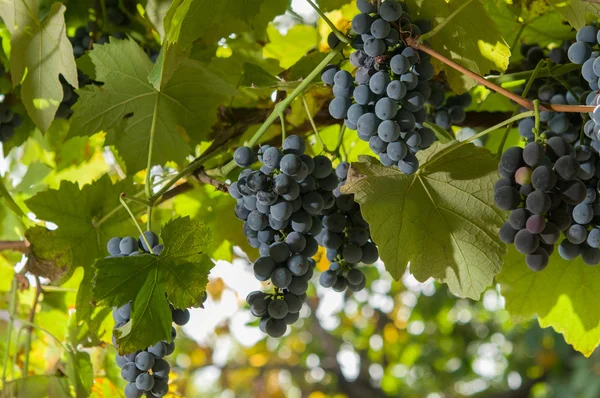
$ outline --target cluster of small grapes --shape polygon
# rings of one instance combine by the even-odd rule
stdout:
[[[329,105],[329,111],[332,117],[344,120],[349,129],[357,130],[359,138],[369,143],[370,148],[378,155],[382,163],[387,166],[396,166],[406,174],[415,173],[419,166],[418,161],[414,154],[419,150],[427,148],[437,139],[433,131],[420,125],[427,119],[425,104],[431,92],[428,82],[434,75],[434,70],[427,55],[401,43],[396,21],[408,22],[400,28],[400,32],[409,32],[414,36],[420,35],[420,27],[411,23],[408,14],[404,13],[401,4],[393,0],[383,1],[377,13],[377,6],[366,0],[357,0],[357,5],[361,13],[354,17],[352,24],[353,39],[350,45],[357,50],[350,55],[350,63],[357,68],[354,79],[350,73],[333,65],[325,69],[321,78],[324,83],[333,87],[334,98]]]
[[[353,292],[362,290],[366,284],[365,275],[355,266],[359,263],[368,264],[374,264],[379,257],[378,248],[371,240],[369,225],[362,216],[359,205],[354,200],[354,195],[341,194],[340,189],[346,181],[349,165],[345,162],[341,162],[336,169],[336,174],[340,181],[339,187],[333,192],[336,197],[335,205],[330,209],[326,211],[322,220],[323,230],[317,237],[319,244],[327,249],[326,256],[331,263],[328,270],[322,273],[319,280],[322,287],[331,288],[335,291],[342,292],[348,289]]]
[[[571,44],[569,41],[564,41],[561,46],[555,47],[546,52],[545,49],[537,44],[531,44],[521,43],[520,50],[521,54],[525,59],[522,66],[524,70],[529,70],[534,69],[541,60],[548,58],[555,64],[564,64],[568,62],[568,57],[567,55],[568,49]]]
[[[471,105],[472,101],[471,95],[468,93],[452,96],[446,98],[445,94],[446,90],[444,85],[439,82],[434,82],[430,83],[431,93],[427,102],[432,106],[430,113],[431,117],[435,124],[446,130],[450,130],[451,126],[457,124],[464,122],[466,115],[465,109]]]
[[[571,145],[561,137],[552,137],[543,145],[537,142],[528,143],[524,148],[512,147],[503,153],[498,170],[502,178],[496,184],[494,190],[494,199],[497,207],[502,210],[511,211],[509,219],[500,230],[500,237],[503,242],[514,245],[519,252],[526,255],[526,262],[529,268],[535,271],[539,271],[545,268],[560,236],[560,232],[568,230],[571,224],[571,206],[576,206],[586,199],[587,188],[581,180],[580,164]],[[589,250],[581,249],[582,256],[587,257],[596,254]]]
[[[276,292],[271,297],[280,298],[282,292],[303,296],[306,292],[316,264],[312,258],[318,251],[318,244],[315,238],[322,230],[320,215],[325,210],[334,206],[335,198],[332,192],[337,186],[338,179],[328,158],[320,155],[314,158],[304,153],[307,147],[301,137],[289,136],[283,141],[283,150],[270,146],[262,146],[257,157],[263,166],[256,171],[249,168],[255,160],[255,154],[250,147],[239,147],[234,154],[234,160],[239,167],[246,167],[240,175],[238,181],[231,184],[229,192],[238,202],[235,208],[235,215],[244,222],[244,231],[251,246],[259,249],[261,257],[256,260],[253,266],[255,277],[261,281],[271,280]],[[279,335],[281,323],[272,321],[279,327],[269,328],[271,335]],[[263,317],[265,308],[254,310],[255,315]]]
[[[270,294],[259,291],[253,291],[247,296],[246,300],[250,307],[253,315],[260,318],[259,325],[260,330],[270,336],[275,338],[283,336],[287,330],[287,325],[293,325],[299,318],[299,313],[303,304],[306,300],[306,293],[298,295],[292,293],[288,291],[282,291],[276,290],[274,293]]]

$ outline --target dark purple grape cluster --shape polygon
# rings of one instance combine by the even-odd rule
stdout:
[[[379,8],[367,0],[357,0],[357,5],[361,13],[354,17],[350,34],[352,38],[351,46],[357,50],[350,55],[350,62],[356,69],[355,76],[335,65],[329,65],[322,73],[322,81],[333,88],[334,98],[329,105],[329,111],[332,117],[345,121],[346,126],[357,131],[359,138],[369,143],[370,148],[385,166],[396,166],[406,174],[415,173],[419,166],[415,153],[432,145],[436,138],[433,131],[421,125],[427,118],[426,103],[431,93],[429,82],[434,76],[434,70],[428,55],[405,45],[399,32],[417,37],[421,34],[421,29],[410,21],[410,16],[404,11],[405,5],[393,0],[385,0]],[[335,36],[330,36],[330,45],[336,45]]]
[[[305,153],[306,145],[302,138],[295,136],[288,136],[283,142],[282,149],[272,146],[261,146],[257,158],[262,164],[259,170],[254,170],[249,167],[256,161],[254,151],[248,147],[239,147],[234,154],[236,165],[247,168],[240,173],[238,181],[231,184],[229,194],[238,201],[235,210],[236,216],[244,222],[244,231],[251,246],[259,249],[261,257],[253,263],[254,276],[261,281],[270,281],[275,288],[272,297],[282,297],[281,294],[305,295],[316,264],[312,258],[318,251],[318,244],[315,238],[321,231],[321,214],[335,205],[335,198],[332,192],[337,186],[338,180],[328,157],[320,155],[312,157]],[[265,316],[257,310],[254,315]]]
[[[378,248],[371,238],[369,225],[362,216],[360,206],[354,200],[354,195],[341,194],[340,189],[346,180],[349,167],[349,163],[343,162],[336,167],[336,174],[340,181],[339,187],[333,192],[336,197],[335,205],[330,209],[326,211],[322,219],[323,231],[316,237],[319,244],[327,249],[326,256],[331,263],[328,270],[322,273],[319,280],[321,286],[332,289],[341,293],[347,289],[354,292],[362,290],[366,284],[366,278],[362,271],[357,268],[358,263],[371,264],[376,262],[379,256]]]
[[[494,190],[494,202],[500,210],[511,211],[508,221],[500,228],[500,237],[503,242],[514,245],[519,252],[526,255],[526,262],[529,268],[535,271],[539,271],[545,268],[560,236],[561,231],[567,231],[571,225],[571,215],[573,207],[585,201],[587,190],[581,179],[581,165],[572,146],[559,136],[550,138],[544,145],[533,141],[524,147],[511,147],[502,154],[498,170],[502,178],[496,184]]]
[[[277,338],[283,336],[287,330],[287,326],[295,323],[299,318],[299,313],[307,297],[306,293],[298,294],[294,294],[286,290],[280,290],[276,289],[274,293],[270,294],[259,291],[253,291],[247,296],[246,300],[249,305],[253,315],[260,318],[259,325],[260,330],[272,337]]]
[[[121,375],[128,383],[124,390],[126,398],[140,398],[145,394],[149,397],[162,397],[168,393],[168,385],[170,370],[170,365],[164,358],[174,352],[175,344],[176,330],[173,326],[171,333],[171,341],[160,341],[148,348],[135,352],[116,356],[116,362],[121,370]],[[163,245],[159,243],[159,237],[152,231],[144,232],[145,240],[141,235],[139,239],[131,237],[120,238],[115,236],[108,242],[107,247],[109,254],[108,258],[114,257],[137,256],[146,254],[157,255],[163,250]],[[133,310],[131,302],[119,307],[114,307],[112,311],[116,329],[124,326],[130,321]],[[190,319],[190,313],[188,309],[176,309],[170,304],[173,323],[180,326],[187,324]],[[113,334],[113,345],[118,348],[118,342]],[[205,291],[202,303],[206,302],[207,296]]]

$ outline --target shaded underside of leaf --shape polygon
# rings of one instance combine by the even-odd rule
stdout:
[[[371,226],[371,235],[379,247],[382,259],[387,269],[395,279],[400,279],[410,262],[410,271],[421,282],[431,277],[448,284],[452,292],[462,297],[478,298],[483,291],[493,283],[494,276],[499,272],[506,249],[496,234],[504,219],[493,206],[493,186],[497,176],[497,162],[487,150],[468,145],[445,144],[436,144],[420,156],[422,170],[414,176],[403,175],[398,169],[381,166],[363,157],[361,163],[353,163],[351,172],[344,188],[345,192],[354,193],[364,216]]]

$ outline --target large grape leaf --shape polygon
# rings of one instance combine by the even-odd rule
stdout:
[[[106,175],[92,184],[80,188],[75,183],[63,181],[58,190],[50,190],[39,193],[25,202],[31,211],[40,219],[53,222],[59,227],[55,230],[50,230],[37,226],[26,231],[26,236],[30,243],[33,254],[29,259],[28,269],[37,274],[46,276],[59,282],[66,281],[77,267],[83,267],[87,276],[90,271],[90,267],[97,258],[106,257],[106,244],[111,237],[129,235],[138,236],[137,231],[124,209],[120,206],[119,195],[122,192],[132,193],[133,188],[130,181],[122,181],[113,185],[109,177]],[[78,319],[83,320],[94,310],[89,308],[89,290],[79,289],[77,298],[78,306]],[[133,204],[135,210],[139,210],[139,205]],[[114,211],[112,217],[104,218]]]
[[[132,40],[117,40],[112,38],[109,44],[95,46],[89,55],[96,68],[97,80],[105,82],[103,86],[89,86],[77,91],[81,98],[75,106],[69,136],[92,135],[102,130],[115,129],[114,137],[106,143],[115,144],[126,164],[129,173],[134,173],[146,167],[150,142],[154,129],[153,164],[161,164],[173,160],[181,163],[192,150],[191,144],[206,138],[217,117],[217,107],[229,96],[236,93],[233,87],[206,69],[201,63],[187,59],[181,62],[168,80],[160,80],[159,91],[149,82],[148,77],[154,66],[142,49]]]
[[[551,327],[558,332],[563,334],[566,342],[588,357],[600,343],[600,314],[597,310],[597,300],[600,295],[600,268],[586,265],[580,258],[570,261],[564,260],[556,254],[551,256],[549,265],[541,272],[533,272],[526,266],[524,256],[511,247],[505,259],[502,271],[497,278],[502,294],[506,300],[506,308],[515,322],[524,321],[536,316],[541,327]]]
[[[563,15],[564,17],[574,28],[579,29],[587,24],[600,17],[600,5],[596,2],[580,0],[549,0],[549,1],[557,11]]]
[[[428,40],[432,48],[447,57],[480,75],[484,75],[493,70],[502,72],[506,70],[511,53],[509,48],[496,24],[488,15],[484,7],[479,0],[474,0],[457,15],[437,34]],[[441,23],[463,4],[465,0],[408,0],[407,2],[410,13],[414,20],[423,19],[434,22],[434,27]],[[477,84],[474,80],[432,58],[432,61],[438,70],[444,70],[448,81],[453,91],[459,93],[465,92]]]
[[[52,5],[48,14],[43,20],[38,19],[39,0],[22,0],[1,4],[0,9],[0,15],[11,32],[11,46],[10,69],[13,86],[22,85],[20,93],[24,105],[35,124],[43,131],[47,130],[52,122],[57,109],[63,98],[63,90],[58,75],[62,75],[71,86],[78,87],[77,71],[72,47],[67,36],[64,16],[65,6],[58,2]]]
[[[164,20],[164,27],[166,34],[166,41],[170,43],[178,42],[183,48],[189,48],[194,41],[201,38],[208,43],[212,43],[233,33],[245,31],[252,31],[259,32],[265,29],[268,23],[278,15],[283,14],[290,5],[290,0],[222,0],[218,1],[204,0],[174,0]]]
[[[101,259],[94,264],[96,271],[93,281],[92,295],[95,300],[107,306],[121,306],[132,300],[132,320],[117,330],[120,352],[133,352],[153,344],[160,340],[170,340],[172,317],[166,297],[177,308],[197,307],[201,305],[201,299],[208,283],[208,276],[213,264],[206,251],[211,240],[210,231],[201,223],[186,217],[172,220],[161,229],[161,236],[165,249],[158,255],[144,255],[132,257],[121,257]]]
[[[349,177],[343,189],[346,193],[354,193],[365,218],[370,224],[372,237],[379,247],[381,257],[387,269],[396,280],[400,279],[410,262],[410,272],[421,282],[431,277],[448,284],[451,291],[459,296],[477,299],[484,290],[493,283],[495,275],[499,272],[506,249],[498,236],[498,231],[503,222],[500,212],[495,209],[493,201],[493,187],[497,177],[497,162],[486,149],[476,147],[471,144],[461,145],[456,142],[444,145],[437,143],[418,156],[422,167],[419,172],[411,176],[405,175],[395,168],[384,167],[361,156],[361,163],[353,163]]]

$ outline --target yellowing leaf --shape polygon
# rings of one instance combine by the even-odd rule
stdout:
[[[67,37],[64,15],[66,7],[58,2],[53,4],[45,20],[40,20],[37,16],[39,5],[39,0],[23,0],[14,2],[14,9],[6,5],[0,6],[0,15],[11,30],[10,22],[13,17],[9,14],[14,11],[14,23],[12,30],[11,46],[12,48],[10,69],[13,85],[17,86],[21,82],[21,97],[27,111],[35,123],[42,131],[46,131],[52,122],[57,109],[63,98],[63,90],[58,75],[62,75],[71,86],[78,87],[77,71],[73,53],[73,49]]]
[[[501,287],[501,292],[506,300],[506,308],[514,321],[524,321],[536,316],[541,327],[551,327],[564,336],[566,342],[588,357],[600,343],[600,314],[596,309],[597,298],[600,294],[600,268],[586,265],[580,258],[570,261],[563,260],[557,253],[550,257],[550,264],[541,272],[533,272],[525,265],[525,257],[511,246],[508,254],[505,258],[503,268],[497,279]]]
[[[501,266],[506,247],[497,236],[504,219],[495,208],[493,201],[493,187],[497,177],[497,162],[487,150],[471,145],[450,144],[442,145],[437,143],[420,154],[419,159],[422,166],[417,174],[410,176],[405,175],[395,168],[384,167],[362,156],[361,163],[353,163],[348,179],[343,189],[345,193],[354,193],[363,215],[371,227],[371,236],[378,245],[382,261],[395,279],[400,280],[410,262],[410,271],[418,281],[424,281],[431,277],[448,284],[454,294],[475,299],[492,283]]]
[[[267,32],[270,42],[264,47],[263,54],[265,58],[271,58],[279,60],[279,65],[284,69],[288,69],[303,57],[306,53],[317,45],[318,36],[315,28],[307,25],[297,25],[288,30],[287,35],[282,35],[272,23],[267,29]]]

